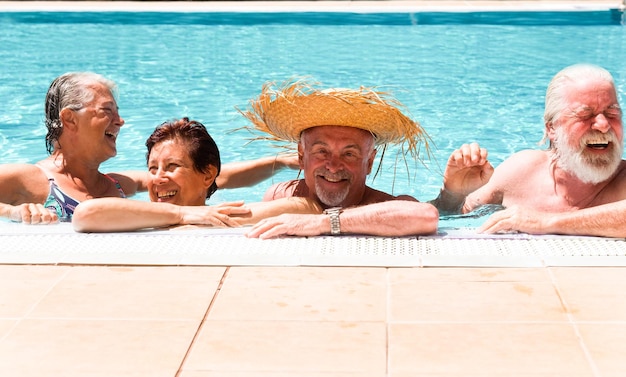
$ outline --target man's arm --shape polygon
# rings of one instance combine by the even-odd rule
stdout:
[[[478,232],[485,233],[492,233],[517,231],[530,234],[552,234],[579,235],[622,238],[626,238],[626,199],[613,203],[572,211],[556,213],[549,213],[532,210],[517,206],[512,207],[497,212],[490,216],[484,224],[478,228]]]
[[[339,217],[341,233],[354,234],[362,234],[391,237],[428,234],[436,233],[439,215],[437,209],[430,204],[403,200],[392,200],[383,202],[345,209],[341,213]],[[330,217],[325,214],[306,215],[298,214],[285,214],[263,220],[254,225],[246,235],[252,238],[271,238],[283,235],[306,236],[312,236],[330,234],[331,230]]]

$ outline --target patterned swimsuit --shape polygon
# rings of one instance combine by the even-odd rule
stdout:
[[[46,208],[55,212],[58,216],[60,222],[70,222],[75,209],[80,202],[66,194],[59,188],[54,179],[48,172],[44,170],[50,184],[50,192],[44,204]],[[127,198],[121,186],[118,181],[104,173],[105,176],[114,183],[122,198]]]

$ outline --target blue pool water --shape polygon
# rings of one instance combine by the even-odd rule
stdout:
[[[267,80],[280,82],[292,76],[310,76],[330,87],[376,86],[394,92],[412,116],[424,126],[432,138],[432,158],[423,164],[393,172],[394,153],[388,153],[381,174],[369,184],[383,190],[410,194],[424,201],[435,197],[441,184],[441,171],[451,151],[465,142],[478,141],[489,149],[492,163],[496,165],[512,152],[528,148],[540,148],[544,93],[550,78],[563,67],[580,61],[602,65],[613,73],[623,96],[626,80],[626,34],[619,11],[566,13],[475,13],[381,14],[365,15],[333,13],[251,14],[112,13],[0,13],[0,163],[34,162],[45,157],[43,103],[50,80],[67,71],[91,70],[117,81],[120,91],[119,109],[126,122],[118,141],[118,156],[103,165],[103,172],[145,168],[145,140],[155,126],[168,119],[186,116],[203,121],[219,144],[224,162],[255,158],[276,153],[276,149],[261,140],[248,144],[249,133],[233,130],[248,125],[234,107],[245,108]],[[258,201],[272,180],[254,187],[218,192],[211,201],[235,200]],[[296,178],[296,171],[282,171],[273,181]]]

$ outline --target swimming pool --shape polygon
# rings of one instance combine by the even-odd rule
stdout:
[[[465,142],[478,141],[489,149],[492,163],[497,164],[512,152],[527,148],[540,148],[544,92],[551,77],[563,67],[580,61],[602,65],[614,74],[620,94],[624,94],[626,79],[626,33],[618,10],[581,12],[384,13],[366,14],[344,13],[267,13],[87,12],[0,12],[0,104],[0,162],[34,162],[45,157],[43,114],[43,100],[51,79],[67,71],[92,70],[115,80],[120,87],[120,111],[126,122],[118,142],[118,156],[103,165],[103,172],[145,168],[145,139],[156,125],[171,118],[187,116],[203,121],[219,144],[224,162],[248,159],[276,153],[276,149],[259,140],[247,145],[249,133],[235,130],[247,124],[234,107],[245,108],[249,99],[257,95],[266,80],[280,81],[295,76],[311,76],[326,85],[339,87],[376,86],[393,92],[432,136],[432,158],[421,165],[393,174],[394,153],[388,153],[381,173],[370,185],[397,194],[408,193],[424,201],[435,197],[442,182],[439,166],[443,167],[450,152]],[[220,191],[210,201],[241,200],[258,201],[271,180],[252,188]],[[284,171],[273,179],[279,181],[295,178],[298,172]]]

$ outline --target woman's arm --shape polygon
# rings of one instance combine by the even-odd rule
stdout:
[[[0,217],[4,217],[16,222],[22,222],[26,224],[47,224],[59,222],[57,214],[48,210],[43,205],[50,190],[50,186],[47,178],[41,169],[34,165],[30,164],[5,164],[0,166]]]
[[[75,230],[79,232],[115,232],[130,231],[148,228],[156,228],[177,225],[204,225],[230,227],[253,224],[264,218],[275,216],[284,213],[322,213],[321,205],[307,198],[286,198],[269,202],[252,203],[244,206],[244,201],[224,203],[212,206],[182,206],[166,203],[147,202],[117,198],[99,198],[88,200],[79,204],[76,209],[72,218],[72,223]]]
[[[323,210],[322,206],[315,200],[309,198],[299,197],[288,197],[275,200],[251,203],[244,206],[250,209],[250,213],[242,215],[232,215],[231,217],[242,225],[252,225],[263,219],[276,216],[283,214],[321,214]]]
[[[220,226],[239,226],[239,224],[229,216],[236,215],[240,216],[248,214],[250,210],[242,206],[243,202],[226,203],[218,206],[180,206],[168,203],[147,202],[117,198],[98,198],[85,201],[78,205],[72,218],[72,223],[75,230],[79,232],[116,232],[190,224]]]
[[[222,165],[221,172],[216,181],[218,188],[236,188],[252,186],[265,180],[271,177],[279,171],[285,168],[299,169],[299,166],[297,154],[283,154],[275,156],[270,156],[252,160],[226,163]]]

